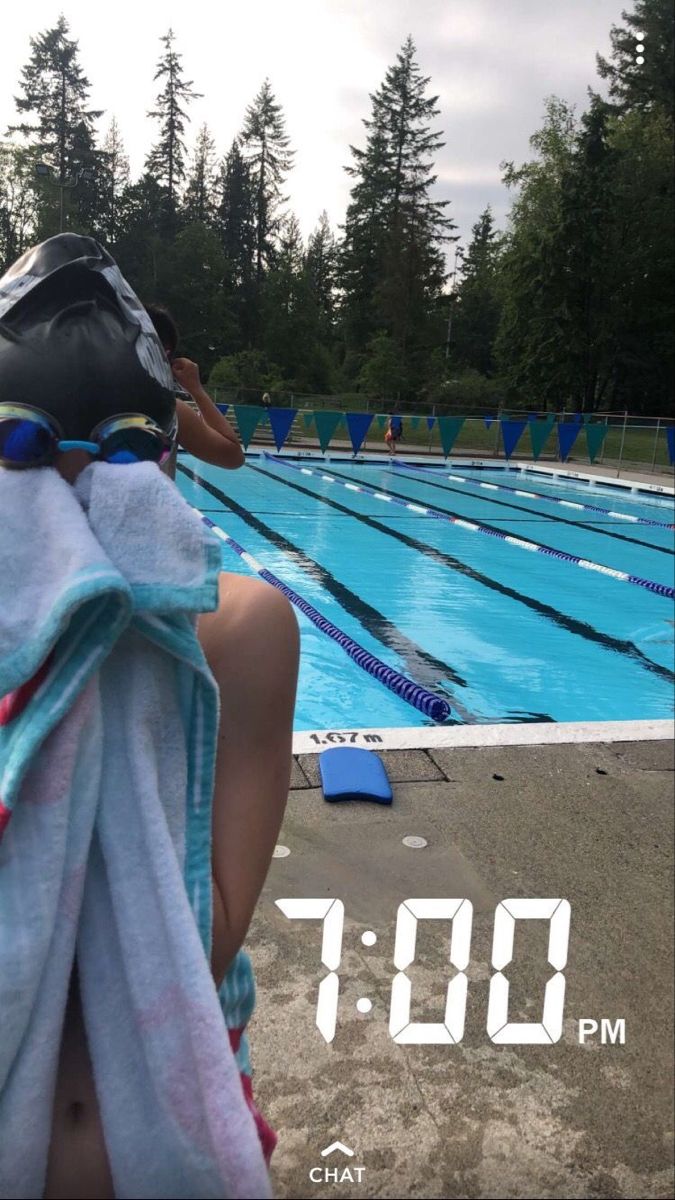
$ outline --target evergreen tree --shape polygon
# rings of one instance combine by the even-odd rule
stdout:
[[[216,163],[215,144],[206,124],[202,124],[194,148],[193,159],[186,186],[183,201],[183,213],[185,220],[189,223],[196,221],[209,225],[214,224],[216,212],[215,184],[216,176]]]
[[[274,263],[267,271],[261,295],[262,303],[262,346],[269,360],[277,364],[291,390],[312,391],[316,385],[309,377],[307,367],[314,351],[317,334],[317,310],[312,297],[305,272],[305,260],[303,243],[297,218],[291,213],[280,224]]]
[[[165,249],[154,291],[142,293],[145,299],[166,305],[174,316],[179,327],[181,352],[199,363],[202,378],[206,379],[214,363],[225,354],[231,353],[236,344],[238,333],[223,285],[225,261],[217,233],[202,223],[196,221],[180,231],[170,246]]]
[[[34,173],[36,158],[35,151],[7,142],[0,142],[0,275],[24,252],[34,239],[37,220],[37,193]]]
[[[559,292],[561,241],[556,235],[561,225],[562,179],[571,169],[575,150],[577,127],[573,109],[556,97],[547,100],[543,127],[529,139],[537,157],[517,169],[511,162],[503,164],[505,185],[518,190],[511,209],[501,274],[502,313],[495,349],[498,361],[510,385],[518,390],[528,403],[545,408],[548,400],[553,409],[561,409],[567,397],[556,369],[566,351],[561,320],[565,308]]]
[[[608,123],[608,139],[612,154],[610,189],[614,214],[610,241],[606,248],[605,273],[609,275],[605,294],[611,298],[611,317],[615,340],[615,362],[609,402],[602,407],[664,415],[673,411],[675,375],[675,316],[673,280],[675,276],[675,246],[673,237],[674,183],[672,165],[672,126],[669,116],[656,109],[650,112],[634,111]]]
[[[265,80],[259,92],[247,110],[240,140],[255,191],[255,275],[257,286],[261,285],[264,273],[274,257],[274,238],[279,228],[280,220],[277,208],[287,200],[282,195],[283,180],[291,167],[294,152],[289,150],[289,139],[285,130],[285,121],[281,107],[275,100],[269,81]]]
[[[116,120],[113,116],[104,140],[102,154],[104,162],[100,225],[102,235],[111,245],[116,240],[120,225],[120,213],[123,195],[129,183],[129,162],[119,128]]]
[[[248,166],[241,153],[239,142],[235,139],[221,166],[216,188],[218,199],[216,226],[225,258],[225,289],[231,297],[239,328],[241,347],[252,347],[254,335],[255,245],[255,193]]]
[[[472,228],[472,239],[463,258],[461,269],[462,279],[459,289],[453,328],[452,355],[459,365],[475,369],[485,376],[491,376],[495,369],[493,347],[499,323],[500,305],[498,293],[498,270],[500,245],[489,204]]]
[[[337,242],[331,229],[327,212],[323,210],[316,229],[309,237],[305,259],[305,271],[308,284],[317,310],[320,334],[324,343],[329,344],[334,333],[336,309],[337,263]]]
[[[156,99],[156,107],[146,114],[160,123],[160,139],[146,158],[146,169],[164,189],[166,222],[169,231],[174,229],[181,186],[185,178],[185,155],[184,138],[187,115],[186,107],[190,101],[201,96],[192,89],[192,81],[185,80],[182,75],[181,57],[174,48],[174,34],[170,28],[167,34],[160,39],[165,49],[156,69],[154,80],[163,80],[164,84]]]
[[[635,0],[634,12],[621,12],[625,26],[611,26],[610,39],[612,48],[610,62],[598,54],[597,59],[598,71],[601,77],[609,80],[610,95],[621,111],[634,111],[649,112],[659,108],[673,120],[675,88],[674,71],[674,35],[675,25],[671,0]],[[645,49],[639,53],[636,47],[641,43]]]
[[[20,85],[22,94],[14,98],[18,112],[25,115],[25,120],[9,128],[8,133],[19,132],[43,160],[51,166],[59,191],[47,184],[42,191],[41,214],[38,235],[42,237],[58,231],[63,213],[63,223],[89,229],[97,216],[101,161],[96,151],[94,125],[103,112],[88,108],[90,85],[78,62],[78,43],[68,37],[69,27],[64,17],[60,16],[55,27],[31,39],[31,57],[22,71]]]
[[[453,238],[454,223],[444,214],[448,201],[433,200],[430,193],[437,179],[433,172],[433,154],[443,146],[442,137],[429,126],[439,113],[436,96],[426,97],[429,78],[423,76],[416,62],[414,41],[408,37],[380,88],[372,97],[372,117],[364,122],[368,135],[365,151],[351,147],[355,162],[348,170],[354,181],[344,228],[343,263],[346,338],[356,362],[378,329],[391,334],[403,366],[400,387],[418,390],[425,376],[425,362],[440,332],[435,313],[446,275],[442,243]]]
[[[116,242],[114,248],[115,256],[122,272],[139,295],[149,299],[161,297],[162,269],[166,256],[167,243],[164,234],[166,219],[166,191],[149,172],[145,172],[138,181],[127,186],[121,196]]]

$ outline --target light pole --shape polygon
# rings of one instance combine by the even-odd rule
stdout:
[[[66,189],[74,189],[80,180],[91,181],[94,177],[94,172],[83,166],[72,175],[54,178],[54,168],[44,162],[38,162],[35,167],[35,174],[42,179],[46,179],[59,188],[60,196],[60,208],[59,231],[63,233],[64,225],[64,195]]]
[[[455,282],[457,267],[457,261],[463,257],[463,250],[458,243],[455,248],[454,262],[451,283],[450,305],[449,312],[445,353],[446,360],[448,359],[450,346],[455,296]]]

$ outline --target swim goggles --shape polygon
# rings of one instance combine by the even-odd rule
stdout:
[[[109,463],[135,463],[149,460],[160,465],[166,462],[174,446],[176,426],[167,434],[145,415],[128,413],[105,419],[92,430],[89,440],[64,440],[62,428],[54,418],[31,405],[0,403],[0,465],[12,469],[30,468],[52,464],[58,451],[83,450]]]

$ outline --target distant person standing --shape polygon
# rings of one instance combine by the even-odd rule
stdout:
[[[402,437],[403,428],[402,417],[395,411],[389,418],[385,438],[390,454],[393,455],[396,453],[396,446]]]
[[[265,409],[268,410],[270,409],[272,404],[270,395],[268,392],[264,392],[262,396],[262,404]]]

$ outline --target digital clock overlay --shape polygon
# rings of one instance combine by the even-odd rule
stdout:
[[[280,1196],[668,1196],[672,1185],[672,745],[656,742],[393,751],[382,753],[394,786],[394,805],[326,804],[320,790],[316,755],[300,755],[279,845],[250,934],[257,967],[258,1011],[252,1029],[257,1096],[281,1137],[273,1181]]]

